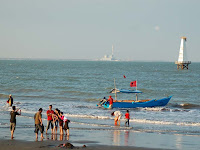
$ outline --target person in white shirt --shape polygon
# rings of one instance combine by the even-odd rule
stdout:
[[[111,113],[111,116],[115,116],[114,122],[115,120],[115,125],[117,125],[119,121],[119,126],[120,124],[120,120],[122,116],[122,113],[119,111],[115,111]]]

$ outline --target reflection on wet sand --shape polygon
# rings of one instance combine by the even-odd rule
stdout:
[[[113,133],[113,145],[118,146],[120,145],[120,130],[114,130]]]
[[[134,142],[134,140],[132,139],[130,139],[130,130],[122,130],[124,131],[120,130],[114,130],[112,136],[113,134],[112,140],[113,138],[113,145],[118,146],[122,146],[124,143],[124,146],[130,146],[130,142],[132,146]]]
[[[46,134],[46,139],[48,140],[52,140],[57,141],[58,140],[58,136],[59,136],[59,140],[62,141],[63,141],[63,137],[65,141],[66,139],[68,142],[69,138],[69,135],[64,135],[52,134],[48,135],[50,134]]]
[[[130,131],[126,130],[128,131],[125,131],[124,136],[124,145],[127,146],[128,146],[129,140],[129,135]]]
[[[176,148],[178,149],[182,149],[182,144],[181,146],[182,140],[182,136],[181,135],[177,135],[176,138]]]

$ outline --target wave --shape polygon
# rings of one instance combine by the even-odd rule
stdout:
[[[114,126],[102,124],[89,123],[79,122],[71,121],[71,123],[73,123],[83,125],[87,125],[88,127],[92,126],[105,127],[114,127]]]
[[[56,100],[54,99],[66,100],[66,97],[62,96],[55,95],[51,94],[52,95],[48,94],[50,95],[26,95],[20,96],[22,95],[18,96],[15,97],[19,97],[17,98],[24,100],[28,100],[28,102],[31,98],[31,100],[35,99],[39,100],[37,99],[41,100],[41,99],[45,100],[43,99],[47,100],[51,99]]]
[[[200,122],[181,122],[165,121],[154,120],[140,119],[130,119],[130,122],[142,123],[143,124],[145,123],[150,124],[165,125],[170,125],[185,126],[200,126]],[[69,117],[74,118],[72,117],[81,118],[97,119],[103,119],[101,120],[108,119],[114,120],[114,118],[113,117],[103,116],[86,115],[70,114],[64,114],[67,115]],[[120,119],[123,121],[126,119]]]
[[[68,114],[64,114],[67,116],[73,118],[73,117],[78,118],[83,118],[96,119],[112,119],[110,117],[106,116],[98,116],[92,115],[78,114],[72,114],[66,113]]]
[[[185,126],[200,126],[200,122],[180,122],[166,121],[151,120],[141,119],[132,119],[129,121],[139,123],[156,124],[160,125],[158,124],[163,125],[170,125]]]
[[[4,94],[0,94],[0,98],[4,99],[8,99],[9,95]]]
[[[86,98],[85,101],[92,102],[99,102],[100,100],[100,98]]]
[[[88,108],[88,109],[92,108],[96,108],[96,106],[86,106],[82,105],[80,106],[73,106],[76,108]]]
[[[73,87],[65,86],[56,86],[55,89],[65,89],[65,90],[69,89],[73,89]]]
[[[107,124],[98,123],[94,123],[84,122],[73,121],[73,118],[77,118],[92,119],[112,120],[114,120],[114,118],[106,116],[96,116],[88,115],[64,114],[65,115],[70,119],[72,124],[76,124],[89,126],[98,127],[110,128],[114,128],[115,126]],[[147,124],[164,125],[172,125],[179,126],[196,127],[200,127],[200,122],[179,122],[169,121],[153,120],[141,119],[137,119],[133,118],[135,119],[130,119],[130,122],[141,124]],[[31,119],[33,118],[33,114],[36,113],[37,112],[29,111],[23,111],[23,113],[21,117],[29,118]],[[118,128],[121,129],[129,129],[122,126]],[[32,114],[31,116],[26,116],[26,114]],[[125,122],[125,119],[121,119],[121,121]],[[6,124],[0,124],[0,126],[3,125],[8,125]],[[43,118],[43,120],[48,120],[45,118]]]
[[[169,104],[169,106],[174,107],[186,109],[199,109],[200,107],[200,105],[196,104],[188,103],[184,103],[180,104]]]
[[[147,108],[141,108],[141,110],[150,111],[171,111],[171,109],[166,107],[155,107],[149,108],[145,107]]]
[[[200,105],[187,103],[183,103],[185,104],[180,104],[181,107],[185,109],[189,109],[193,108],[197,109],[195,108],[200,108]]]
[[[155,111],[168,112],[188,112],[191,110],[181,109],[174,109],[166,107],[153,107],[151,108],[142,108],[139,110],[151,111]]]
[[[29,88],[25,89],[19,89],[13,92],[20,93],[25,93],[38,92],[44,92],[46,90],[40,89],[32,89]]]
[[[60,95],[67,94],[71,94],[83,97],[86,97],[85,99],[87,100],[88,95],[89,96],[95,96],[96,93],[86,92],[77,90],[73,91],[75,90],[66,90],[64,91],[60,91],[59,95],[60,93]]]

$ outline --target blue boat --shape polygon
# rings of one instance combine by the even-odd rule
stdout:
[[[122,93],[136,93],[134,94],[138,93],[142,93],[142,91],[136,90],[132,90],[122,89],[117,90]]]
[[[167,105],[170,100],[172,97],[173,96],[169,96],[161,99],[152,99],[138,100],[138,94],[140,94],[143,92],[139,90],[137,90],[137,81],[133,81],[136,83],[136,90],[119,89],[116,88],[115,80],[114,78],[114,82],[115,88],[110,91],[110,93],[115,93],[115,101],[114,99],[112,108],[129,108],[146,107],[158,107]],[[117,93],[134,93],[136,96],[136,100],[117,100]],[[109,108],[109,103],[104,97],[97,105],[98,107]]]
[[[113,108],[130,108],[145,107],[158,107],[167,105],[170,100],[172,96],[168,96],[170,97],[166,97],[161,99],[143,100],[136,100],[138,101],[130,100],[114,100],[113,105],[112,109]],[[101,107],[108,108],[109,108],[109,102],[105,101],[102,104],[101,102]],[[98,106],[100,106],[99,104]]]

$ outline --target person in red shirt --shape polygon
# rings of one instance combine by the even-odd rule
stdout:
[[[109,102],[109,108],[112,109],[113,103],[113,99],[110,95],[107,101]]]
[[[52,105],[49,105],[49,111],[48,109],[46,113],[47,115],[47,122],[46,133],[47,135],[47,132],[51,124],[51,132],[53,135],[53,130],[54,126],[53,125],[53,121],[54,111],[52,109]]]
[[[129,127],[129,121],[130,117],[129,110],[127,110],[125,116],[126,121],[125,122],[125,126],[128,124]]]

